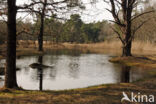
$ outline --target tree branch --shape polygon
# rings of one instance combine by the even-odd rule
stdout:
[[[122,44],[126,44],[125,43],[121,36],[119,32],[112,27],[111,27],[114,32],[118,35],[118,37],[122,43]]]
[[[140,14],[132,18],[131,21],[132,21],[138,18],[143,15],[153,12],[155,12],[155,10],[150,10],[152,11],[148,11]]]

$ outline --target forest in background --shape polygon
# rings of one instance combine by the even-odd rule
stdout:
[[[45,19],[44,36],[44,41],[52,41],[57,43],[60,42],[80,43],[91,43],[102,42],[106,40],[110,41],[118,39],[117,38],[117,36],[112,29],[112,27],[116,27],[116,25],[106,20],[101,21],[99,22],[87,23],[83,22],[80,15],[78,14],[74,14],[70,16],[70,19],[64,21],[53,18],[54,17]],[[137,26],[143,21],[148,20],[137,32],[135,36],[135,40],[137,40],[145,42],[156,43],[156,29],[155,31],[156,25],[156,14],[155,12],[153,13],[149,13],[148,15],[144,15],[135,20],[132,24],[133,24],[132,28]],[[38,19],[36,19],[33,24],[30,19],[26,19],[25,21],[20,20],[17,20],[17,39],[20,40],[37,40],[38,34],[39,34],[40,22],[39,16],[38,15]],[[7,34],[7,26],[5,22],[4,21],[0,21],[0,44],[6,43],[5,42]],[[144,8],[140,11],[135,11],[136,14],[142,13],[153,9],[156,4],[152,6],[148,5],[145,4]]]

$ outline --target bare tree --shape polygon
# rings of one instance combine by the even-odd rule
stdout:
[[[68,11],[69,8],[79,6],[80,4],[80,0],[61,0],[57,1],[51,0],[32,0],[32,2],[31,3],[26,5],[22,7],[17,7],[20,9],[24,9],[24,12],[30,12],[36,15],[37,18],[39,15],[40,19],[40,28],[38,38],[38,46],[39,44],[38,49],[39,51],[43,51],[43,40],[44,28],[45,18],[47,17],[51,17],[58,18],[56,14],[59,12],[60,12],[64,13]],[[23,11],[18,11],[21,12]]]
[[[123,47],[122,56],[129,56],[133,55],[131,53],[132,41],[134,37],[134,35],[138,29],[140,29],[143,25],[143,24],[147,22],[147,20],[144,21],[134,29],[132,31],[132,22],[137,18],[145,14],[153,12],[153,10],[151,11],[145,12],[137,15],[133,15],[133,11],[136,6],[137,6],[139,2],[144,1],[142,0],[103,0],[106,2],[110,4],[111,6],[111,10],[107,9],[112,15],[114,19],[115,20],[111,22],[113,22],[117,25],[118,29],[112,28],[116,34],[117,34],[119,39],[121,40]],[[122,14],[120,19],[120,13]]]

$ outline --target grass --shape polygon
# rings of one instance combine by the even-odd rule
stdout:
[[[122,45],[120,41],[104,41],[106,42],[96,43],[80,44],[74,43],[70,44],[72,43],[58,43],[58,44],[50,42],[44,42],[44,47],[45,51],[48,50],[61,50],[65,49],[74,50],[72,49],[76,50],[79,50],[84,53],[97,53],[104,54],[119,55],[117,56],[121,55]],[[149,43],[145,43],[138,41],[134,41],[132,47],[132,51],[133,55],[151,55],[149,54],[155,55],[156,51],[156,45],[154,44]],[[27,52],[29,52],[29,54],[35,54],[33,53],[37,54],[39,53],[35,52],[37,49],[37,45],[29,44],[29,45],[27,44],[23,45],[19,45],[17,49],[24,52],[20,53],[19,54],[23,55],[21,54],[25,54],[27,55],[26,51]]]
[[[32,56],[37,55],[43,55],[44,53],[43,52],[39,52],[37,49],[31,48],[17,48],[17,52],[16,53],[17,57],[24,56],[31,56],[34,55]],[[0,59],[4,59],[6,55],[5,56],[5,51],[2,51],[4,52],[0,55]]]
[[[1,89],[0,92],[0,104],[129,104],[125,102],[121,103],[122,93],[124,90],[129,96],[131,92],[134,92],[136,94],[140,92],[142,93],[140,94],[155,95],[156,95],[156,88],[155,90],[156,84],[156,80],[154,77],[153,79],[141,81],[136,83],[127,83],[113,84],[94,86],[90,87],[81,89],[65,90],[61,91],[33,91],[19,90]],[[130,104],[135,104],[136,103],[132,103]]]
[[[117,55],[121,55],[122,45],[120,41],[114,40],[116,41],[106,41],[99,43],[90,43],[86,44],[68,43],[59,43],[57,44],[52,42],[46,41],[42,42],[45,44],[43,45],[45,50],[53,50],[70,49],[76,49],[81,51],[85,53],[97,53]],[[156,52],[156,45],[148,42],[134,41],[132,47],[132,53],[135,55],[144,55],[155,54]],[[19,43],[17,49],[17,55],[22,55],[37,54],[41,54],[37,52],[37,46],[38,46],[35,42],[23,41],[21,42],[23,43]],[[5,45],[1,45],[0,48],[5,52],[6,47]],[[0,56],[1,59],[3,57],[1,56]]]
[[[121,54],[122,46],[121,42],[119,41],[103,41],[105,42],[97,43],[81,44],[75,44],[65,43],[61,44],[64,48],[71,49],[77,48],[83,50],[85,50],[83,49],[90,51],[88,52],[104,53],[109,53],[119,55]],[[144,43],[146,42],[136,41],[134,41],[132,47],[132,53],[135,55],[144,55],[155,54],[156,52],[156,45],[148,42]]]
[[[39,55],[43,55],[44,53],[43,52],[39,52],[37,49],[29,48],[17,48],[17,57],[20,56],[26,56]]]
[[[143,69],[156,69],[156,58],[153,57],[151,58],[147,56],[148,57],[116,57],[109,60],[110,62],[122,64],[128,66],[132,66],[141,67]]]

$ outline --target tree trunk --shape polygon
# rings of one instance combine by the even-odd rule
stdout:
[[[40,15],[41,17],[40,16],[41,20],[40,31],[38,38],[39,51],[43,51],[43,38],[44,28],[44,24],[45,12],[47,4],[47,0],[44,0],[44,2],[42,12]]]
[[[126,27],[128,27],[124,30],[126,30],[125,33],[125,37],[124,41],[125,41],[123,45],[122,54],[123,57],[132,56],[131,51],[132,45],[131,32],[131,23],[128,23]]]
[[[124,56],[128,57],[126,56],[132,56],[131,52],[132,42],[131,26],[132,23],[131,22],[132,8],[132,6],[130,6],[127,10],[127,6],[128,6],[125,0],[124,2],[123,0],[123,4],[124,4],[122,8],[123,8],[123,18],[125,26],[123,27],[124,41],[122,53],[123,58]],[[130,1],[128,1],[129,3],[128,4],[130,4]]]
[[[42,51],[43,51],[43,39],[44,25],[44,17],[45,16],[41,15],[41,21],[40,32],[38,37],[38,41],[39,49],[37,50]]]
[[[16,4],[16,0],[9,0],[7,1],[8,7],[8,19],[7,26],[8,28],[7,43],[6,63],[5,78],[5,87],[8,88],[14,88],[18,87],[16,77],[16,17],[17,11]]]
[[[123,57],[130,56],[132,56],[131,51],[131,46],[132,42],[130,42],[126,45],[123,45],[122,54]]]

